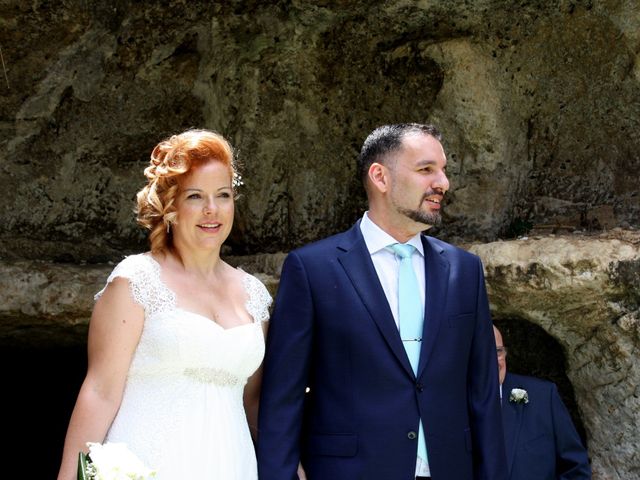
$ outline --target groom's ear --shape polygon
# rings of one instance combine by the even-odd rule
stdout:
[[[381,193],[385,193],[388,192],[390,185],[390,173],[388,168],[384,165],[377,162],[373,162],[369,168],[368,173],[369,182],[372,189]]]

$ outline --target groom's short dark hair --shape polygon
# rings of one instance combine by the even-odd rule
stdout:
[[[389,153],[397,150],[401,147],[403,138],[408,134],[415,133],[420,133],[429,135],[441,141],[441,133],[435,126],[430,124],[404,123],[400,124],[393,124],[381,126],[372,131],[364,142],[357,160],[357,175],[366,187],[366,181],[369,168],[373,163],[378,162],[384,164],[385,156]]]

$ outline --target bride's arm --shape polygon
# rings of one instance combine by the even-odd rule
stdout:
[[[244,390],[244,404],[248,423],[254,443],[257,441],[258,432],[257,430],[260,393],[262,378],[262,364],[250,378],[249,378]],[[268,321],[264,321],[262,324],[263,332],[266,340],[266,338],[268,327]]]
[[[88,341],[88,370],[77,399],[68,428],[58,480],[76,480],[78,451],[87,451],[86,442],[103,442],[107,432],[120,405],[130,363],[140,337],[144,321],[144,312],[142,307],[133,301],[130,293],[128,279],[116,278],[106,289],[95,305],[90,322]]]

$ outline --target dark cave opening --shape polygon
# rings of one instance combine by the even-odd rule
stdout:
[[[4,342],[0,347],[0,360],[4,366],[5,378],[5,385],[2,403],[5,414],[4,435],[8,462],[4,465],[6,478],[56,478],[61,458],[66,430],[79,388],[86,372],[86,346],[12,346]]]

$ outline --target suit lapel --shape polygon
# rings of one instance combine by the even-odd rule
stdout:
[[[423,235],[421,238],[424,249],[425,271],[425,314],[421,350],[418,371],[418,378],[422,375],[429,358],[436,344],[437,335],[441,325],[446,307],[447,292],[449,281],[449,263],[445,257],[443,249],[429,241],[428,237]]]
[[[359,221],[354,227],[345,233],[344,237],[338,247],[343,253],[338,255],[338,260],[343,267],[352,284],[391,350],[408,374],[414,376],[413,371],[401,341],[399,333],[383,289],[378,279],[376,271],[360,230]]]
[[[521,424],[524,405],[509,401],[510,392],[514,386],[508,373],[502,386],[502,412],[507,458],[509,477],[510,478]]]

